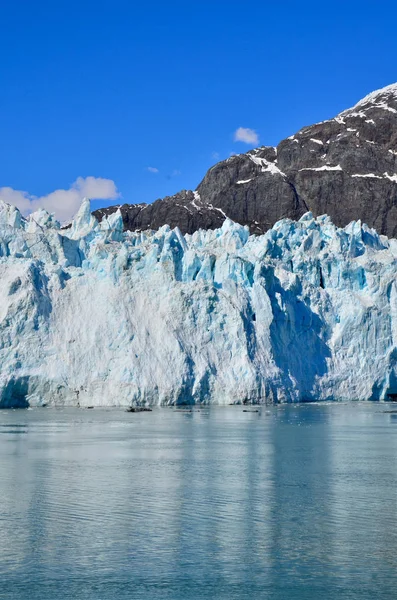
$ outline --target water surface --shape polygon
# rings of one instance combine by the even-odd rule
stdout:
[[[0,598],[36,600],[73,599],[84,600],[143,599],[147,600],[236,599],[307,600],[346,598],[363,600],[397,598],[397,414],[387,413],[394,405],[354,403],[268,407],[256,412],[243,412],[243,407],[203,408],[192,412],[158,408],[151,413],[129,414],[119,410],[54,410],[0,411]]]

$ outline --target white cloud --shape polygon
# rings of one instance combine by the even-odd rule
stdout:
[[[220,155],[219,156],[219,152],[214,152],[216,151],[212,152],[212,155],[211,155],[213,159],[218,160]]]
[[[178,169],[175,169],[172,173],[172,175],[173,177],[178,176],[179,176],[183,173]]]
[[[234,134],[234,141],[238,141],[243,142],[247,144],[254,145],[259,145],[259,136],[254,130],[249,128],[239,127]]]
[[[54,213],[61,222],[70,220],[77,211],[84,197],[95,199],[114,200],[121,197],[113,180],[90,176],[85,178],[79,177],[71,185],[68,189],[59,189],[40,197],[34,196],[24,191],[16,190],[10,187],[0,187],[0,199],[7,203],[17,206],[21,211],[25,215],[35,211],[40,208],[44,208],[49,212]]]
[[[149,167],[151,166],[147,167],[147,170],[152,173],[159,173],[159,169],[158,169],[154,167]]]

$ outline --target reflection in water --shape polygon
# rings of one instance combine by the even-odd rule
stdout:
[[[274,481],[274,507],[272,535],[273,539],[272,555],[277,566],[272,572],[275,587],[289,584],[293,588],[296,577],[311,589],[314,598],[326,586],[333,554],[332,541],[333,528],[327,513],[327,500],[330,494],[328,477],[329,463],[328,414],[324,407],[316,406],[309,407],[288,406],[279,408],[278,426],[272,428],[272,434],[275,460],[273,465]]]
[[[37,410],[0,412],[0,598],[29,600],[135,598],[185,600],[203,598],[327,599],[340,598],[393,598],[397,581],[397,422],[384,413],[385,405],[366,404],[330,405],[281,406],[244,414],[241,407],[214,408],[191,412],[166,409],[131,415],[121,411]]]
[[[332,472],[332,498],[328,506],[335,525],[335,538],[338,552],[335,556],[335,570],[346,577],[359,577],[362,588],[370,590],[384,590],[384,597],[391,598],[396,597],[396,581],[389,574],[397,572],[397,489],[396,485],[397,473],[397,423],[392,423],[378,406],[376,415],[358,411],[351,413],[335,413],[331,429],[332,443],[330,444],[333,467]],[[348,445],[349,452],[344,451]]]

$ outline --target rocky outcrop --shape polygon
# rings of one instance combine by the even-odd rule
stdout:
[[[296,219],[309,210],[315,215],[328,214],[337,226],[344,226],[356,218],[392,238],[397,236],[397,83],[368,95],[355,106],[332,119],[304,128],[294,135],[284,140],[276,147],[262,147],[230,158],[217,164],[209,170],[195,192],[183,191],[150,204],[124,205],[120,207],[125,229],[134,230],[157,229],[166,223],[173,227],[178,226],[183,233],[192,233],[198,229],[214,229],[221,225],[226,215],[238,223],[248,225],[252,233],[263,233],[274,225],[279,219],[287,217]],[[94,212],[98,219],[114,212],[118,207],[111,207]]]

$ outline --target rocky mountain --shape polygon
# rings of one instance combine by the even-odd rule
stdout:
[[[213,229],[221,226],[226,216],[238,223],[249,226],[251,232],[259,234],[268,230],[279,220],[286,217],[297,219],[309,210],[316,216],[327,213],[337,226],[346,226],[350,221],[360,219],[380,233],[393,237],[397,237],[397,83],[368,95],[354,106],[334,118],[302,129],[296,134],[280,142],[277,147],[261,147],[220,162],[210,169],[195,191],[183,191],[150,204],[124,205],[120,206],[125,230],[157,229],[166,223],[173,227],[178,226],[183,233],[192,233],[200,228]],[[94,212],[99,219],[114,212],[118,207],[114,206]]]

